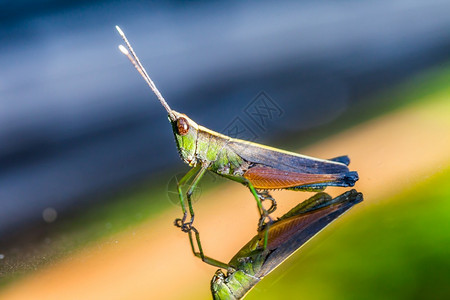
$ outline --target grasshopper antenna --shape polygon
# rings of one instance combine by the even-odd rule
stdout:
[[[135,67],[140,74],[155,94],[161,103],[168,113],[171,120],[175,122],[176,118],[171,109],[160,92],[159,91],[154,83],[147,73],[145,69],[139,60],[138,56],[137,56],[127,38],[124,33],[120,28],[120,27],[116,25],[116,29],[124,41],[127,47],[120,45],[118,47],[121,52],[126,56]]]

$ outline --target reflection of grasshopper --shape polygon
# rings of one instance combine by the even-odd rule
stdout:
[[[193,167],[178,183],[178,192],[183,213],[183,217],[175,220],[175,225],[189,234],[192,250],[197,257],[210,264],[223,267],[227,265],[203,255],[198,231],[192,226],[194,219],[194,213],[191,202],[191,196],[196,186],[207,170],[227,178],[241,183],[247,186],[255,198],[260,215],[259,230],[263,227],[266,219],[276,208],[276,203],[266,190],[277,189],[319,191],[328,186],[353,186],[358,177],[357,172],[350,172],[347,166],[349,162],[348,157],[344,156],[328,160],[314,158],[242,140],[232,138],[210,130],[197,124],[184,114],[176,112],[170,108],[140,62],[122,31],[116,27],[128,47],[129,51],[120,44],[119,49],[128,57],[156,95],[167,112],[175,137],[179,153],[184,162]],[[261,203],[265,200],[269,200],[273,203],[270,208],[266,210]],[[195,233],[198,251],[194,247],[192,232]],[[181,187],[189,182],[189,187],[186,193],[182,191]],[[186,199],[191,220],[187,221],[187,210],[185,201]]]
[[[319,193],[292,209],[278,220],[272,223],[268,234],[267,247],[264,247],[264,232],[261,231],[234,256],[229,263],[227,276],[219,269],[214,276],[211,282],[211,289],[214,299],[240,299],[264,277],[279,265],[321,230],[353,206],[363,200],[362,195],[355,190],[351,190],[333,199],[327,193]]]

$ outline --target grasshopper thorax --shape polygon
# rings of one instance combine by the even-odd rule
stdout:
[[[170,123],[171,121],[173,131],[179,154],[183,160],[185,162],[191,166],[196,165],[197,161],[196,154],[196,145],[198,133],[198,124],[197,124],[184,114],[176,112],[172,110],[173,118],[169,118]]]

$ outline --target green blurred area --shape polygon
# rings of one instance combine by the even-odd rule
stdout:
[[[247,299],[275,299],[281,297],[289,299],[450,299],[450,169],[446,169],[423,183],[388,199],[384,199],[377,203],[368,203],[369,199],[352,209],[349,215],[344,216],[328,228],[258,284],[252,292],[248,295]]]

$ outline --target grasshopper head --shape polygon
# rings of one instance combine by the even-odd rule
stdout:
[[[184,161],[190,165],[195,165],[197,161],[195,154],[196,150],[196,145],[198,129],[198,125],[188,117],[184,114],[182,114],[172,110],[172,116],[168,116],[172,126],[178,150],[181,157]]]

